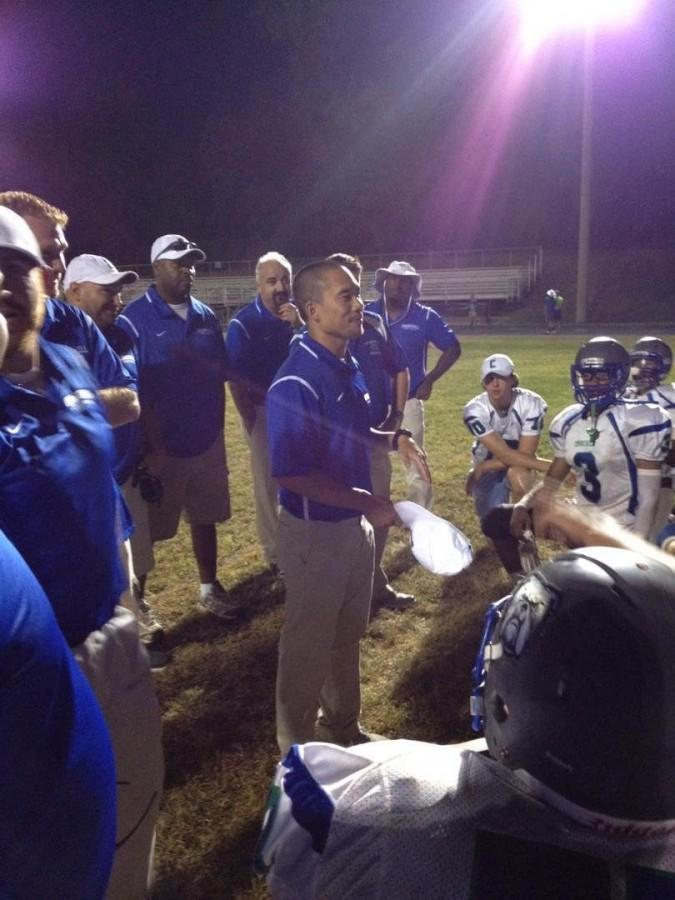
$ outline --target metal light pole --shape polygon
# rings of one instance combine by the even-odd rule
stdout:
[[[581,148],[581,162],[579,208],[579,224],[577,266],[576,323],[585,323],[587,319],[587,309],[590,249],[591,193],[592,167],[592,129],[593,121],[592,110],[593,68],[593,28],[588,28],[585,35],[583,71],[582,129]]]

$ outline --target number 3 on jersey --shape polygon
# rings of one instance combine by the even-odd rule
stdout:
[[[601,485],[598,477],[599,473],[595,459],[592,453],[586,452],[580,452],[574,455],[573,461],[574,467],[583,471],[584,483],[580,485],[580,491],[589,503],[597,504],[600,500],[601,496]]]

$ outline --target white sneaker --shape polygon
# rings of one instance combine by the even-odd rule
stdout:
[[[197,601],[198,606],[204,610],[213,614],[224,620],[231,620],[237,617],[241,609],[240,604],[232,600],[228,599],[226,591],[217,580],[211,586],[207,594],[202,596],[201,591]]]

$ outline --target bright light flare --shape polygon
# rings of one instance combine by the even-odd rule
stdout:
[[[571,31],[593,31],[600,28],[618,28],[628,26],[638,17],[646,3],[646,0],[516,0],[522,24],[522,38],[526,48],[531,50],[555,34]]]

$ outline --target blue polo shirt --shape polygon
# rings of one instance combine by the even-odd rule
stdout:
[[[290,343],[294,333],[293,326],[267,310],[259,295],[255,299],[237,313],[228,326],[226,345],[230,377],[258,389],[261,402],[264,402],[264,396],[278,370],[288,355]]]
[[[426,374],[428,344],[431,343],[439,349],[443,351],[458,343],[457,337],[434,309],[411,300],[406,311],[398,318],[394,320],[388,319],[384,298],[381,298],[365,307],[370,311],[378,313],[388,325],[394,337],[404,353],[410,372],[411,380],[409,397],[414,398],[417,390]]]
[[[267,418],[272,478],[308,475],[311,471],[320,471],[341,485],[372,491],[370,476],[370,420],[368,394],[365,379],[349,353],[342,361],[306,333],[298,342],[293,352],[279,370],[267,394]],[[299,518],[326,521],[337,521],[361,515],[359,511],[321,504],[280,487],[279,500],[284,509]]]
[[[142,455],[143,436],[140,421],[134,421],[113,429],[113,434],[115,449],[115,458],[113,468],[113,473],[118,484],[123,485],[132,474]],[[132,378],[136,381],[137,377],[137,367],[133,342],[128,333],[114,323],[102,333]]]
[[[46,597],[29,568],[4,534],[0,532],[0,731],[0,894],[5,898],[39,898],[43,900],[100,900],[104,897],[114,854],[116,790],[114,762],[107,729],[95,698],[63,638]],[[45,542],[54,539],[46,527],[41,536]]]
[[[152,411],[157,420],[166,452],[173,457],[191,457],[203,453],[213,444],[224,425],[224,384],[227,372],[224,338],[213,310],[192,297],[188,298],[188,320],[184,320],[161,298],[153,284],[145,294],[128,305],[116,323],[132,337],[136,351],[141,406]]]
[[[77,351],[87,362],[100,388],[121,387],[136,389],[135,379],[125,369],[120,360],[91,318],[82,311],[68,303],[49,298],[45,302],[45,317],[41,332],[43,337],[55,343],[68,346]]]
[[[350,342],[350,350],[364,375],[370,399],[370,425],[376,428],[387,418],[392,398],[392,382],[396,375],[407,368],[407,363],[402,350],[381,317],[373,312],[367,310],[364,314],[364,332],[361,337]]]
[[[0,377],[0,525],[32,570],[50,600],[58,622],[70,646],[77,645],[111,618],[125,584],[118,551],[119,494],[111,472],[113,452],[112,432],[96,394],[98,387],[85,363],[74,350],[42,339],[40,343],[46,388],[44,394],[20,387]]]

